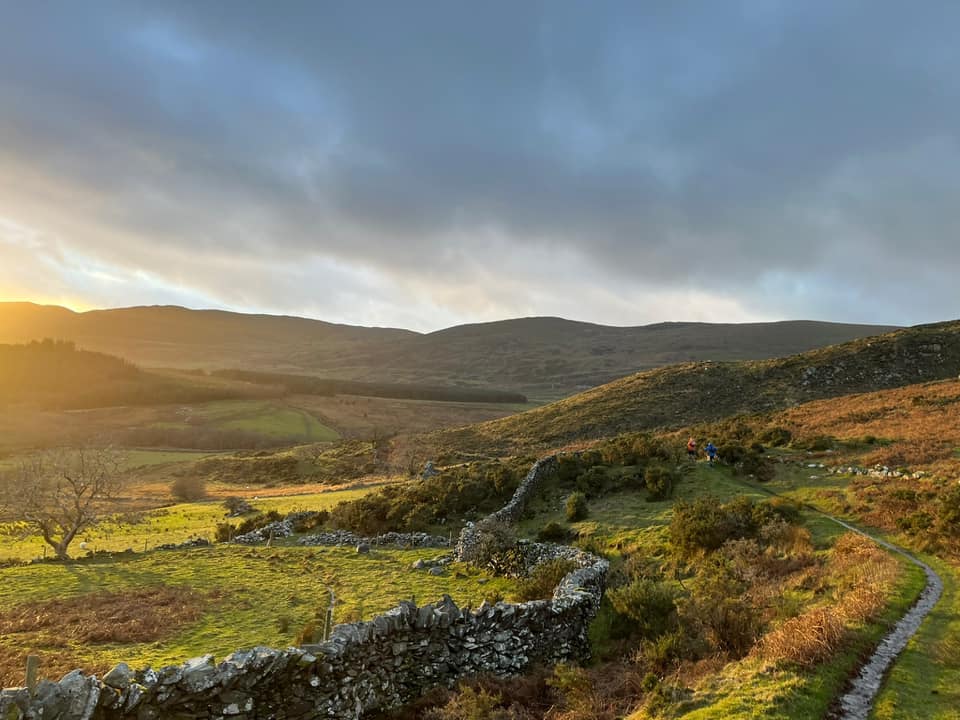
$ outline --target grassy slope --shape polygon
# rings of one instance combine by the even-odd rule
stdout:
[[[79,542],[87,542],[90,550],[122,551],[130,547],[138,552],[133,556],[100,557],[71,564],[46,563],[0,569],[0,614],[24,603],[83,595],[108,590],[112,592],[162,586],[187,587],[205,596],[202,617],[160,641],[128,644],[77,642],[68,637],[52,639],[37,633],[9,633],[0,640],[0,655],[11,661],[0,662],[0,675],[20,667],[27,652],[38,652],[52,675],[77,665],[100,673],[121,659],[136,665],[174,663],[207,651],[222,656],[234,650],[261,644],[285,647],[311,617],[329,587],[338,595],[338,620],[362,611],[365,617],[393,606],[400,599],[415,597],[422,604],[449,592],[460,604],[510,592],[511,581],[488,578],[472,569],[456,567],[441,577],[409,571],[414,560],[440,551],[377,550],[365,557],[348,548],[301,548],[282,540],[272,548],[250,548],[224,545],[190,550],[141,552],[160,544],[181,542],[192,537],[211,537],[216,523],[226,519],[219,501],[183,504],[111,519],[81,534],[73,550],[80,553]],[[262,498],[252,501],[256,508],[284,513],[305,509],[320,509],[358,497],[370,488]],[[25,559],[40,555],[42,546],[38,537],[22,526],[0,525],[0,558]],[[7,684],[20,681],[17,676],[5,678]]]
[[[484,597],[511,592],[511,582],[491,577],[485,585],[478,582],[484,576],[467,568],[438,577],[409,570],[413,560],[430,555],[430,551],[377,550],[362,556],[350,548],[247,548],[236,546],[217,546],[206,549],[146,553],[132,558],[73,564],[41,564],[0,570],[0,613],[22,603],[81,595],[106,589],[113,592],[156,586],[185,587],[214,596],[205,601],[202,617],[162,641],[119,645],[112,643],[79,643],[67,637],[51,641],[30,633],[11,633],[0,639],[0,655],[24,659],[31,651],[40,654],[48,673],[55,676],[74,666],[101,673],[122,659],[135,667],[176,663],[209,651],[221,658],[234,650],[261,645],[284,647],[292,644],[298,631],[307,623],[332,587],[338,599],[338,620],[362,609],[365,618],[394,606],[399,600],[414,598],[421,604],[449,594],[459,603],[479,603]],[[4,685],[20,681],[15,675],[4,679]]]
[[[130,405],[148,405],[267,395],[271,390],[189,375],[145,371],[116,356],[76,349],[71,344],[46,342],[20,345],[0,345],[0,407],[22,406],[56,409],[78,409]]]
[[[133,308],[75,313],[60,308],[3,302],[0,306],[0,343],[50,337],[73,339],[86,348],[117,354],[146,366],[193,367],[232,367],[320,374],[343,379],[505,388],[541,399],[554,399],[645,368],[698,359],[727,360],[773,357],[882,332],[888,327],[807,322],[723,325],[673,323],[627,328],[608,327],[553,318],[529,318],[461,326],[425,335],[400,330],[352,327],[299,318],[188,310],[174,307]]]
[[[900,617],[916,598],[926,581],[922,572],[904,560],[898,587],[883,615],[878,621],[858,630],[849,650],[811,673],[784,666],[771,671],[753,656],[730,663],[694,687],[692,696],[684,702],[653,716],[641,711],[630,717],[634,720],[651,717],[679,717],[702,720],[767,718],[785,720],[822,717],[842,687],[850,670],[856,666],[858,654],[878,641],[888,627]],[[591,501],[589,518],[572,524],[583,541],[615,558],[635,552],[661,561],[674,502],[709,494],[724,502],[738,495],[747,495],[758,501],[770,497],[765,491],[730,475],[728,469],[700,463],[677,487],[673,499],[648,503],[643,492],[620,492]],[[534,505],[536,514],[522,522],[522,531],[532,535],[548,521],[563,523],[563,495],[558,491],[537,500]],[[845,530],[818,514],[803,512],[806,527],[811,531],[816,549],[827,550]]]
[[[289,406],[283,401],[264,402],[260,401],[240,400],[207,403],[188,408],[178,408],[176,415],[154,425],[171,428],[190,428],[200,424],[228,430],[240,430],[268,437],[285,438],[308,442],[326,442],[338,439],[339,435],[335,430],[320,423],[312,414]]]
[[[957,469],[956,448],[960,447],[960,381],[950,379],[808,403],[773,415],[766,419],[769,424],[788,428],[798,438],[828,436],[847,441],[857,441],[872,435],[880,441],[877,445],[843,449],[838,452],[843,457],[852,454],[861,465],[883,464],[892,467],[907,465],[952,475]]]
[[[877,621],[857,629],[849,649],[809,673],[803,673],[792,667],[782,667],[771,670],[755,658],[749,657],[728,665],[717,675],[708,678],[697,687],[693,701],[672,716],[690,720],[751,720],[755,718],[766,718],[770,720],[794,720],[823,717],[843,688],[849,673],[858,665],[858,656],[873,647],[914,602],[925,584],[925,577],[917,567],[902,561],[902,574],[889,603]],[[639,720],[650,716],[638,712],[630,720]]]
[[[932,566],[941,576],[945,585],[944,596],[894,666],[878,699],[873,717],[878,720],[934,718],[945,720],[957,718],[956,708],[960,707],[960,644],[960,567],[957,563],[914,551],[917,556]],[[844,511],[852,506],[845,500],[848,477],[836,475],[823,477],[811,474],[806,468],[784,468],[770,488],[784,495],[797,498],[847,520],[858,522],[862,518]],[[871,532],[908,548],[916,544],[916,539],[902,534],[891,534],[872,527]]]
[[[462,452],[484,452],[497,455],[524,449],[554,447],[570,441],[603,437],[630,430],[676,428],[738,414],[770,411],[813,400],[956,376],[960,363],[960,321],[920,326],[873,338],[864,339],[775,360],[728,363],[691,363],[640,373],[515,416],[454,430],[442,431],[421,439],[438,453],[452,449]]]

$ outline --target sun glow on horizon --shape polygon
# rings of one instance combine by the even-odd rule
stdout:
[[[41,306],[62,307],[77,313],[81,313],[98,309],[97,306],[84,302],[75,298],[69,298],[49,296],[34,296],[28,297],[11,293],[7,293],[0,289],[0,303],[28,303]]]

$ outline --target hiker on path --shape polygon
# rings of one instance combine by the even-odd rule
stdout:
[[[692,437],[690,437],[687,444],[687,452],[690,459],[695,461],[697,456],[697,444],[696,440]]]
[[[714,445],[712,442],[708,442],[705,448],[709,461],[712,465],[716,461],[718,453],[718,449]]]

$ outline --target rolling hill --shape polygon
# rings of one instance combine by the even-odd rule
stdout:
[[[956,377],[960,371],[960,320],[905,329],[773,360],[725,362],[692,362],[635,374],[551,404],[513,416],[453,430],[440,431],[415,440],[438,455],[455,448],[458,452],[500,455],[558,446],[571,441],[599,438],[627,431],[677,428],[736,415],[783,409],[814,400],[905,386],[921,382]]]
[[[219,380],[145,371],[123,359],[103,353],[80,350],[71,342],[48,340],[17,345],[0,345],[0,408],[23,404],[34,408],[55,409],[84,409],[126,405],[152,405],[185,402],[198,402],[247,396],[254,393],[247,388],[231,386]]]
[[[347,326],[296,317],[257,315],[168,307],[139,307],[75,313],[64,308],[23,303],[1,303],[0,308],[0,343],[25,342],[47,337],[71,340],[83,348],[121,356],[143,366],[218,369],[224,368],[315,375],[331,379],[497,389],[516,392],[542,400],[557,399],[635,372],[681,362],[746,360],[778,357],[889,331],[892,327],[801,321],[741,324],[671,323],[632,327],[613,327],[553,318],[525,318],[460,326],[425,334],[404,330]]]

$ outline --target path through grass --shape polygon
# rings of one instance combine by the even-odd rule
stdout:
[[[871,718],[878,720],[960,720],[960,602],[960,569],[954,564],[928,554],[913,551],[918,558],[931,566],[940,576],[944,583],[944,592],[939,603],[927,617],[917,633],[894,664],[876,701]],[[857,518],[843,511],[851,507],[846,501],[846,485],[850,478],[839,475],[825,475],[794,466],[785,466],[770,488],[786,496],[798,499],[852,522],[857,522]],[[865,528],[871,533],[896,544],[909,548],[912,540],[905,536],[891,537],[879,530]],[[902,603],[903,597],[894,597],[894,603]]]

